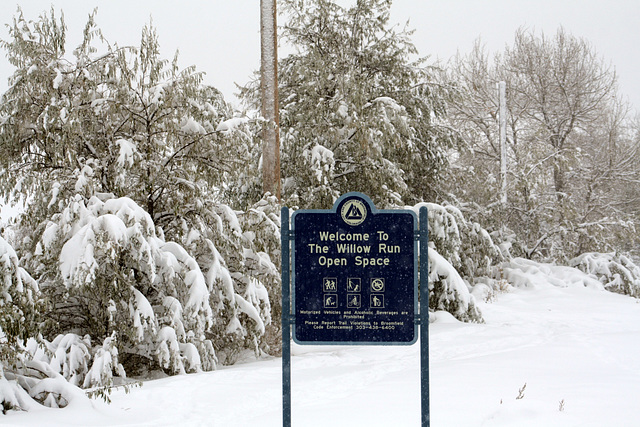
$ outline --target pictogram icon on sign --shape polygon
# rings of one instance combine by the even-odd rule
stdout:
[[[347,308],[360,308],[361,306],[361,295],[359,294],[348,294],[347,297]]]
[[[371,279],[371,291],[374,292],[384,292],[385,288],[385,279],[383,278],[375,278]]]
[[[372,294],[370,297],[370,308],[384,308],[385,306],[384,299],[384,295],[382,294]]]
[[[350,292],[361,292],[361,279],[359,278],[348,278],[347,281],[347,291]]]
[[[325,294],[324,297],[324,308],[337,308],[338,306],[338,299],[337,294]]]
[[[323,292],[336,292],[337,290],[337,278],[333,277],[326,277],[324,278],[323,279]]]

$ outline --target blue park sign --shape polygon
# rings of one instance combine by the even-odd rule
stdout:
[[[417,340],[417,246],[417,216],[411,210],[378,210],[367,196],[361,193],[348,193],[338,199],[331,210],[298,210],[292,216],[293,246],[293,314],[294,318],[293,339],[298,344],[377,344],[410,345]]]
[[[293,340],[300,344],[329,344],[364,345],[371,344],[408,345],[417,341],[418,325],[420,338],[421,427],[430,427],[429,357],[428,224],[428,211],[424,206],[419,209],[419,219],[411,210],[377,210],[371,200],[363,193],[348,193],[338,199],[331,210],[301,210],[294,213],[290,223],[289,210],[286,206],[281,208],[282,302],[282,349],[283,427],[291,427],[291,328],[293,324]],[[418,268],[420,272],[420,297],[418,310]],[[290,286],[293,277],[293,294]]]

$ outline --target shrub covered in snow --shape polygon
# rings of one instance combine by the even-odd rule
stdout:
[[[52,408],[65,407],[71,404],[87,404],[89,400],[85,393],[79,388],[72,384],[52,367],[46,360],[22,351],[17,366],[11,369],[0,366],[0,401],[4,409],[13,409],[30,410],[41,404]]]
[[[281,262],[280,223],[280,203],[274,196],[266,195],[260,200],[238,216],[243,230],[245,245],[249,250],[245,252],[245,272],[260,283],[259,290],[252,299],[257,302],[257,307],[263,307],[261,311],[270,313],[269,319],[265,316],[265,333],[263,343],[264,348],[269,354],[279,355],[281,351],[281,280],[279,267]],[[261,290],[262,286],[266,292],[266,296]]]
[[[452,265],[445,259],[431,246],[428,253],[429,261],[429,309],[436,311],[446,311],[454,315],[458,320],[481,322],[482,316],[480,311],[475,304],[475,297],[470,294],[470,287],[468,282],[463,279]]]
[[[618,293],[635,297],[640,299],[640,267],[628,256],[616,253],[592,253],[583,254],[573,259],[569,263],[571,265],[596,278],[602,283],[607,290]]]
[[[467,221],[459,209],[450,205],[444,206],[432,203],[421,203],[411,207],[417,215],[421,207],[426,207],[428,211],[430,249],[429,254],[430,309],[435,310],[444,310],[465,321],[482,321],[482,316],[475,303],[475,298],[469,293],[476,282],[493,282],[499,273],[497,268],[504,259],[501,251],[494,243],[488,232],[476,223]]]
[[[19,372],[20,361],[24,358],[25,354],[22,344],[27,338],[37,334],[39,311],[42,307],[37,283],[20,265],[17,255],[13,248],[0,235],[0,403],[4,412],[9,409],[17,408],[26,409],[32,404],[31,399],[24,386],[16,380],[16,376]]]
[[[487,231],[479,224],[467,220],[459,209],[451,205],[444,206],[432,203],[420,203],[412,208],[417,214],[420,208],[424,206],[428,208],[429,230],[429,239],[433,244],[438,252],[454,266],[462,276],[472,282],[475,277],[484,276],[490,276],[494,274],[494,267],[504,260],[504,256]]]
[[[25,269],[21,266],[17,255],[13,247],[0,236],[0,340],[4,341],[0,349],[0,361],[5,353],[15,346],[17,340],[22,340],[34,335],[37,330],[37,318],[39,302],[39,288],[37,283]]]
[[[604,289],[601,283],[592,276],[585,274],[577,269],[572,267],[538,262],[523,258],[514,258],[502,263],[501,268],[503,275],[509,286],[524,288],[535,288],[548,286],[565,287],[587,287],[600,290]]]
[[[102,363],[115,370],[118,366],[112,362],[114,354],[109,348],[113,339],[120,354],[136,354],[152,360],[165,370],[174,373],[200,370],[203,363],[212,368],[215,366],[215,355],[204,334],[212,323],[213,315],[209,302],[209,292],[204,275],[196,261],[178,244],[165,241],[156,235],[155,228],[149,214],[129,198],[93,197],[87,200],[77,195],[62,213],[54,215],[43,233],[40,245],[31,262],[38,273],[43,293],[49,298],[51,309],[46,334],[76,332],[101,342],[106,341],[100,356],[111,355],[112,361]],[[101,374],[95,374],[90,383],[101,384]],[[201,349],[201,354],[190,352],[187,343]]]
[[[4,412],[8,409],[20,409],[27,410],[40,403],[52,407],[65,406],[75,399],[87,400],[81,391],[77,390],[78,386],[87,386],[87,375],[93,371],[103,376],[98,383],[105,384],[111,379],[111,364],[104,378],[104,370],[97,367],[100,357],[93,357],[90,350],[91,346],[89,336],[81,337],[74,334],[59,335],[51,343],[42,338],[38,328],[42,319],[43,304],[38,284],[20,265],[15,250],[0,236],[0,273],[2,277],[0,284],[0,401]],[[115,363],[117,366],[117,351],[111,347],[110,354],[115,356]]]
[[[65,406],[70,401],[63,395],[75,387],[96,389],[122,382],[126,377],[125,368],[138,376],[150,369],[161,369],[170,374],[214,370],[218,362],[232,364],[249,348],[257,354],[270,349],[264,338],[271,323],[271,299],[279,303],[279,274],[270,257],[279,253],[279,219],[275,214],[279,205],[267,197],[247,212],[237,212],[222,204],[215,204],[208,210],[210,222],[203,220],[192,227],[181,243],[168,242],[157,231],[149,214],[131,199],[101,194],[87,199],[79,194],[71,198],[63,212],[53,215],[39,235],[32,236],[36,246],[26,259],[40,285],[19,266],[16,252],[1,238],[3,284],[0,309],[4,310],[1,325],[10,335],[1,331],[3,375],[0,379],[8,406],[27,409],[30,399],[52,407]],[[47,315],[41,318],[33,307],[40,296],[46,296]],[[25,314],[31,312],[34,328],[22,328]],[[278,351],[277,327],[271,334],[270,344]],[[14,349],[10,354],[5,349],[10,338]],[[43,336],[35,331],[40,325]]]
[[[209,303],[214,313],[211,326],[206,333],[214,346],[220,363],[233,364],[244,350],[251,350],[257,354],[270,350],[262,338],[271,322],[271,299],[274,292],[279,293],[279,273],[266,250],[273,254],[273,248],[279,247],[279,225],[261,212],[260,203],[246,212],[235,211],[227,205],[209,202],[204,204],[197,218],[183,225],[188,232],[183,233],[182,246],[197,259],[204,274],[209,292]],[[274,242],[275,234],[278,240]]]

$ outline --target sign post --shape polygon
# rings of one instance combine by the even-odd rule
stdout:
[[[294,212],[289,230],[289,209],[282,207],[282,278],[283,366],[283,426],[291,426],[290,358],[290,333],[295,342],[302,345],[411,345],[418,340],[417,326],[421,325],[422,426],[429,426],[428,369],[428,332],[427,231],[426,209],[420,212],[420,230],[415,212],[408,210],[378,210],[367,196],[361,193],[348,193],[338,199],[331,210],[302,210]],[[418,310],[418,239],[420,243],[420,261],[421,277],[420,310]],[[290,295],[291,277],[293,290]]]

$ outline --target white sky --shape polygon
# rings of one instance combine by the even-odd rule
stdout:
[[[620,92],[638,109],[640,105],[640,60],[640,31],[639,27],[640,2],[631,0],[393,0],[392,21],[403,24],[410,19],[410,27],[416,30],[413,41],[422,56],[447,60],[458,51],[469,52],[475,39],[480,35],[490,52],[503,51],[505,44],[511,44],[516,28],[524,26],[552,35],[561,24],[571,34],[589,40],[598,54],[615,67],[619,78]],[[79,42],[88,13],[98,6],[97,23],[109,41],[121,45],[138,44],[142,27],[152,18],[159,35],[162,56],[170,60],[178,47],[182,66],[196,65],[199,70],[206,72],[205,82],[219,88],[229,101],[237,91],[234,83],[245,84],[259,65],[259,0],[56,0],[53,4],[57,12],[63,9],[68,29],[69,54]],[[0,24],[10,24],[18,3],[22,5],[26,18],[33,19],[52,6],[52,0],[25,0],[11,4],[12,0],[4,0],[0,12]],[[13,70],[2,53],[0,57],[0,91],[4,91]],[[1,26],[0,39],[8,39],[7,27]],[[348,5],[355,0],[338,0],[341,5]]]

